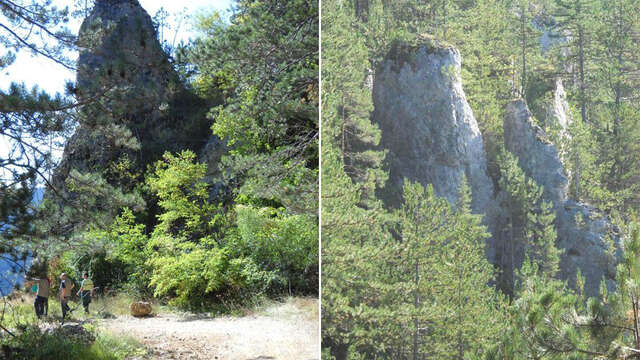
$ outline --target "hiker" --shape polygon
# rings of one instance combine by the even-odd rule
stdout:
[[[68,301],[70,296],[71,290],[74,286],[74,283],[68,284],[66,283],[67,277],[66,273],[62,273],[60,277],[61,278],[60,291],[60,299],[62,311],[62,323],[64,323],[64,319],[68,311],[69,313],[70,308],[68,305]]]
[[[81,296],[84,309],[85,309],[85,313],[89,314],[89,304],[90,304],[94,289],[94,285],[91,279],[88,278],[88,274],[85,270],[83,273],[83,280],[80,288],[77,294]]]
[[[39,319],[44,315],[48,315],[48,301],[50,286],[50,280],[48,276],[44,278],[38,278],[32,279],[28,284],[33,284],[37,287],[36,292],[37,293],[35,298],[34,305],[35,310],[36,314]]]

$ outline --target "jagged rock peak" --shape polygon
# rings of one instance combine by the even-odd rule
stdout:
[[[140,5],[137,0],[98,0],[81,26],[78,39],[80,51],[78,62],[77,85],[80,95],[89,95],[97,91],[104,91],[105,87],[119,86],[118,92],[124,92],[123,100],[129,95],[139,101],[144,94],[143,104],[153,106],[167,99],[168,82],[177,78],[159,42],[150,16]]]
[[[556,206],[562,205],[567,200],[568,188],[568,179],[558,151],[542,128],[535,124],[534,120],[524,100],[520,99],[510,102],[507,106],[504,122],[505,148],[519,158],[519,165],[526,174],[534,179],[539,186],[543,186],[545,199],[550,200]]]
[[[437,195],[444,197],[454,204],[457,200],[461,178],[465,174],[472,190],[472,207],[475,212],[484,213],[490,205],[493,189],[492,184],[487,174],[483,140],[475,118],[465,96],[460,78],[461,58],[459,51],[452,46],[422,35],[414,43],[398,42],[393,44],[388,54],[377,69],[373,87],[373,97],[374,105],[373,120],[378,123],[382,131],[381,146],[389,151],[388,158],[390,173],[388,184],[380,195],[390,206],[399,206],[402,198],[402,186],[405,178],[427,185],[432,184]]]
[[[119,5],[126,4],[130,4],[136,6],[140,6],[138,0],[95,0],[94,7],[101,8],[108,8]]]

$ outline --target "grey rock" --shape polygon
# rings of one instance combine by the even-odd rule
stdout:
[[[607,217],[591,206],[576,202],[568,198],[568,182],[558,150],[548,139],[544,131],[536,125],[524,100],[514,100],[507,106],[504,124],[505,148],[519,158],[519,164],[526,175],[534,179],[539,186],[543,186],[543,199],[552,202],[556,213],[557,246],[565,251],[561,259],[559,275],[562,279],[569,280],[570,285],[574,285],[578,268],[585,278],[585,292],[590,296],[598,296],[601,279],[605,279],[610,290],[615,286],[615,268],[619,254],[619,239],[616,235],[616,230]]]
[[[92,11],[82,23],[78,38],[79,54],[77,76],[77,86],[80,97],[91,97],[106,91],[111,95],[117,95],[112,105],[119,107],[119,112],[151,112],[150,116],[158,116],[162,102],[169,101],[169,81],[177,81],[177,75],[171,66],[158,40],[151,18],[136,0],[97,0]]]
[[[464,173],[472,190],[472,209],[478,213],[484,213],[491,206],[493,191],[492,183],[488,176],[482,136],[464,93],[460,77],[461,59],[459,51],[452,47],[424,37],[417,45],[396,42],[376,73],[373,89],[374,112],[373,119],[382,129],[381,147],[389,150],[388,157],[390,177],[386,187],[380,195],[391,207],[399,206],[402,199],[402,187],[405,178],[424,185],[433,184],[435,193],[453,203],[457,201],[461,178]]]
[[[483,214],[492,236],[487,243],[487,258],[496,264],[499,247],[510,241],[500,226],[509,215],[499,206],[501,193],[494,194],[493,184],[488,175],[482,136],[464,93],[459,75],[461,60],[459,52],[455,48],[424,37],[417,44],[395,43],[389,53],[376,70],[373,82],[374,120],[382,130],[381,147],[388,150],[389,181],[379,195],[389,207],[399,207],[402,201],[402,187],[405,178],[424,185],[432,184],[436,193],[453,203],[457,201],[461,177],[465,175],[472,189],[472,208],[474,212]],[[507,105],[504,127],[505,147],[519,159],[519,165],[525,173],[543,187],[543,199],[552,203],[556,214],[557,246],[564,251],[560,266],[560,276],[574,286],[578,268],[586,279],[585,292],[591,296],[597,296],[601,279],[605,279],[610,290],[614,285],[618,240],[615,235],[615,229],[607,218],[590,206],[570,200],[568,196],[568,178],[558,150],[544,130],[537,126],[524,100],[516,100]],[[571,121],[562,82],[558,79],[549,113],[555,123],[565,132]]]
[[[126,153],[139,169],[158,159],[166,151],[176,152],[185,149],[200,151],[210,138],[210,122],[206,117],[206,111],[215,104],[208,104],[185,88],[158,40],[151,18],[136,0],[97,0],[92,10],[82,23],[78,37],[79,56],[77,71],[76,94],[79,100],[87,105],[80,107],[80,123],[75,133],[66,145],[62,160],[53,179],[58,188],[64,188],[64,180],[73,168],[81,172],[102,171],[110,162],[115,161]]]
[[[226,141],[221,139],[216,135],[212,135],[209,139],[207,143],[199,153],[199,162],[207,164],[207,170],[204,181],[210,184],[209,193],[210,200],[215,201],[219,201],[231,195],[230,193],[231,189],[228,185],[225,185],[225,175],[220,167],[220,163],[222,158],[230,149]]]
[[[160,121],[177,88],[171,84],[179,84],[177,73],[173,69],[159,43],[150,17],[136,0],[97,0],[92,10],[82,23],[78,37],[79,56],[76,77],[76,97],[89,105],[80,107],[81,118],[79,127],[66,145],[61,163],[54,177],[54,184],[64,188],[64,180],[72,169],[86,172],[104,168],[109,162],[115,160],[124,153],[129,152],[134,156],[136,150],[146,150],[150,147],[157,147],[158,140],[167,136],[167,126]],[[132,142],[133,134],[138,143]]]
[[[563,164],[567,165],[571,136],[569,128],[573,122],[562,79],[559,77],[555,79],[555,86],[553,92],[553,100],[547,107],[547,111],[545,123],[552,129],[553,138],[553,142],[559,150],[560,156]],[[569,178],[571,174],[568,169],[565,169]]]
[[[212,135],[206,144],[200,152],[199,161],[203,163],[207,164],[207,172],[206,176],[208,181],[212,181],[222,175],[219,166],[220,159],[230,150],[226,142],[215,135]]]
[[[568,180],[557,149],[551,142],[542,128],[536,125],[524,100],[519,99],[508,104],[504,121],[504,139],[506,149],[518,157],[520,166],[527,176],[532,177],[538,185],[543,187],[544,198],[553,203],[557,207],[562,205],[567,200],[568,186]]]
[[[566,99],[566,93],[563,84],[562,79],[558,77],[555,81],[555,88],[553,92],[553,101],[548,110],[548,116],[551,120],[552,124],[560,129],[563,136],[568,136],[568,129],[572,122],[572,120],[569,105]]]
[[[620,259],[620,243],[617,230],[611,223],[607,217],[596,209],[588,205],[569,200],[564,205],[556,214],[556,220],[558,236],[557,248],[564,249],[564,253],[561,259],[560,268],[561,278],[568,280],[571,286],[575,286],[575,276],[579,268],[585,279],[585,292],[590,296],[598,296],[601,280],[605,280],[608,290],[615,290],[616,265]],[[576,222],[580,218],[580,223]]]

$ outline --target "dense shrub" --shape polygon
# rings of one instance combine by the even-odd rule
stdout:
[[[82,360],[119,360],[143,355],[147,352],[139,343],[127,338],[117,338],[110,335],[99,333],[93,328],[86,329],[86,336],[71,336],[63,331],[56,331],[43,333],[37,326],[28,326],[13,337],[0,337],[0,341],[4,358],[19,360],[40,360],[59,359]]]
[[[274,272],[288,282],[284,284],[290,291],[306,293],[312,293],[317,292],[318,244],[318,231],[317,224],[314,218],[302,215],[287,215],[282,209],[264,208],[256,208],[248,206],[237,206],[236,211],[240,240],[245,249],[245,254],[255,261],[261,268]],[[286,289],[281,288],[272,290],[282,291]]]
[[[88,272],[95,285],[101,288],[114,288],[118,287],[127,279],[128,275],[125,263],[120,259],[108,255],[106,250],[102,249],[97,252],[80,256],[74,267],[77,274],[81,277],[84,271]]]
[[[68,252],[58,256],[53,257],[49,262],[49,269],[48,273],[51,281],[51,291],[54,292],[50,295],[56,294],[60,285],[60,275],[65,272],[69,281],[66,282],[76,284],[81,278],[81,273],[77,271],[75,264],[76,257],[74,253]]]
[[[299,293],[317,293],[318,227],[313,217],[288,214],[282,209],[238,205],[224,212],[220,205],[209,202],[208,185],[202,181],[206,171],[206,165],[195,163],[195,155],[189,151],[177,155],[166,154],[163,161],[156,163],[153,173],[147,177],[147,185],[158,197],[162,211],[158,218],[159,222],[149,237],[143,249],[139,244],[145,237],[126,212],[119,219],[120,254],[139,263],[143,257],[150,273],[150,284],[156,297],[169,296],[173,305],[193,309],[203,309],[222,302],[246,303],[264,294],[274,295],[287,291]]]

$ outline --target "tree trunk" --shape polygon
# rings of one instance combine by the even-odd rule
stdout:
[[[584,72],[584,32],[582,27],[579,23],[578,28],[578,38],[579,52],[578,56],[579,66],[580,88],[581,115],[584,122],[588,123],[586,108],[586,100],[585,96],[586,90]]]
[[[419,324],[418,320],[417,315],[414,315],[414,323],[413,346],[413,360],[418,360],[418,340]],[[419,304],[419,294],[418,290],[419,278],[419,264],[418,259],[416,259],[415,268],[415,279],[414,302],[414,307],[417,312]]]
[[[446,0],[443,0],[442,2],[443,20],[443,38],[446,42],[447,32],[447,21],[446,4]]]

